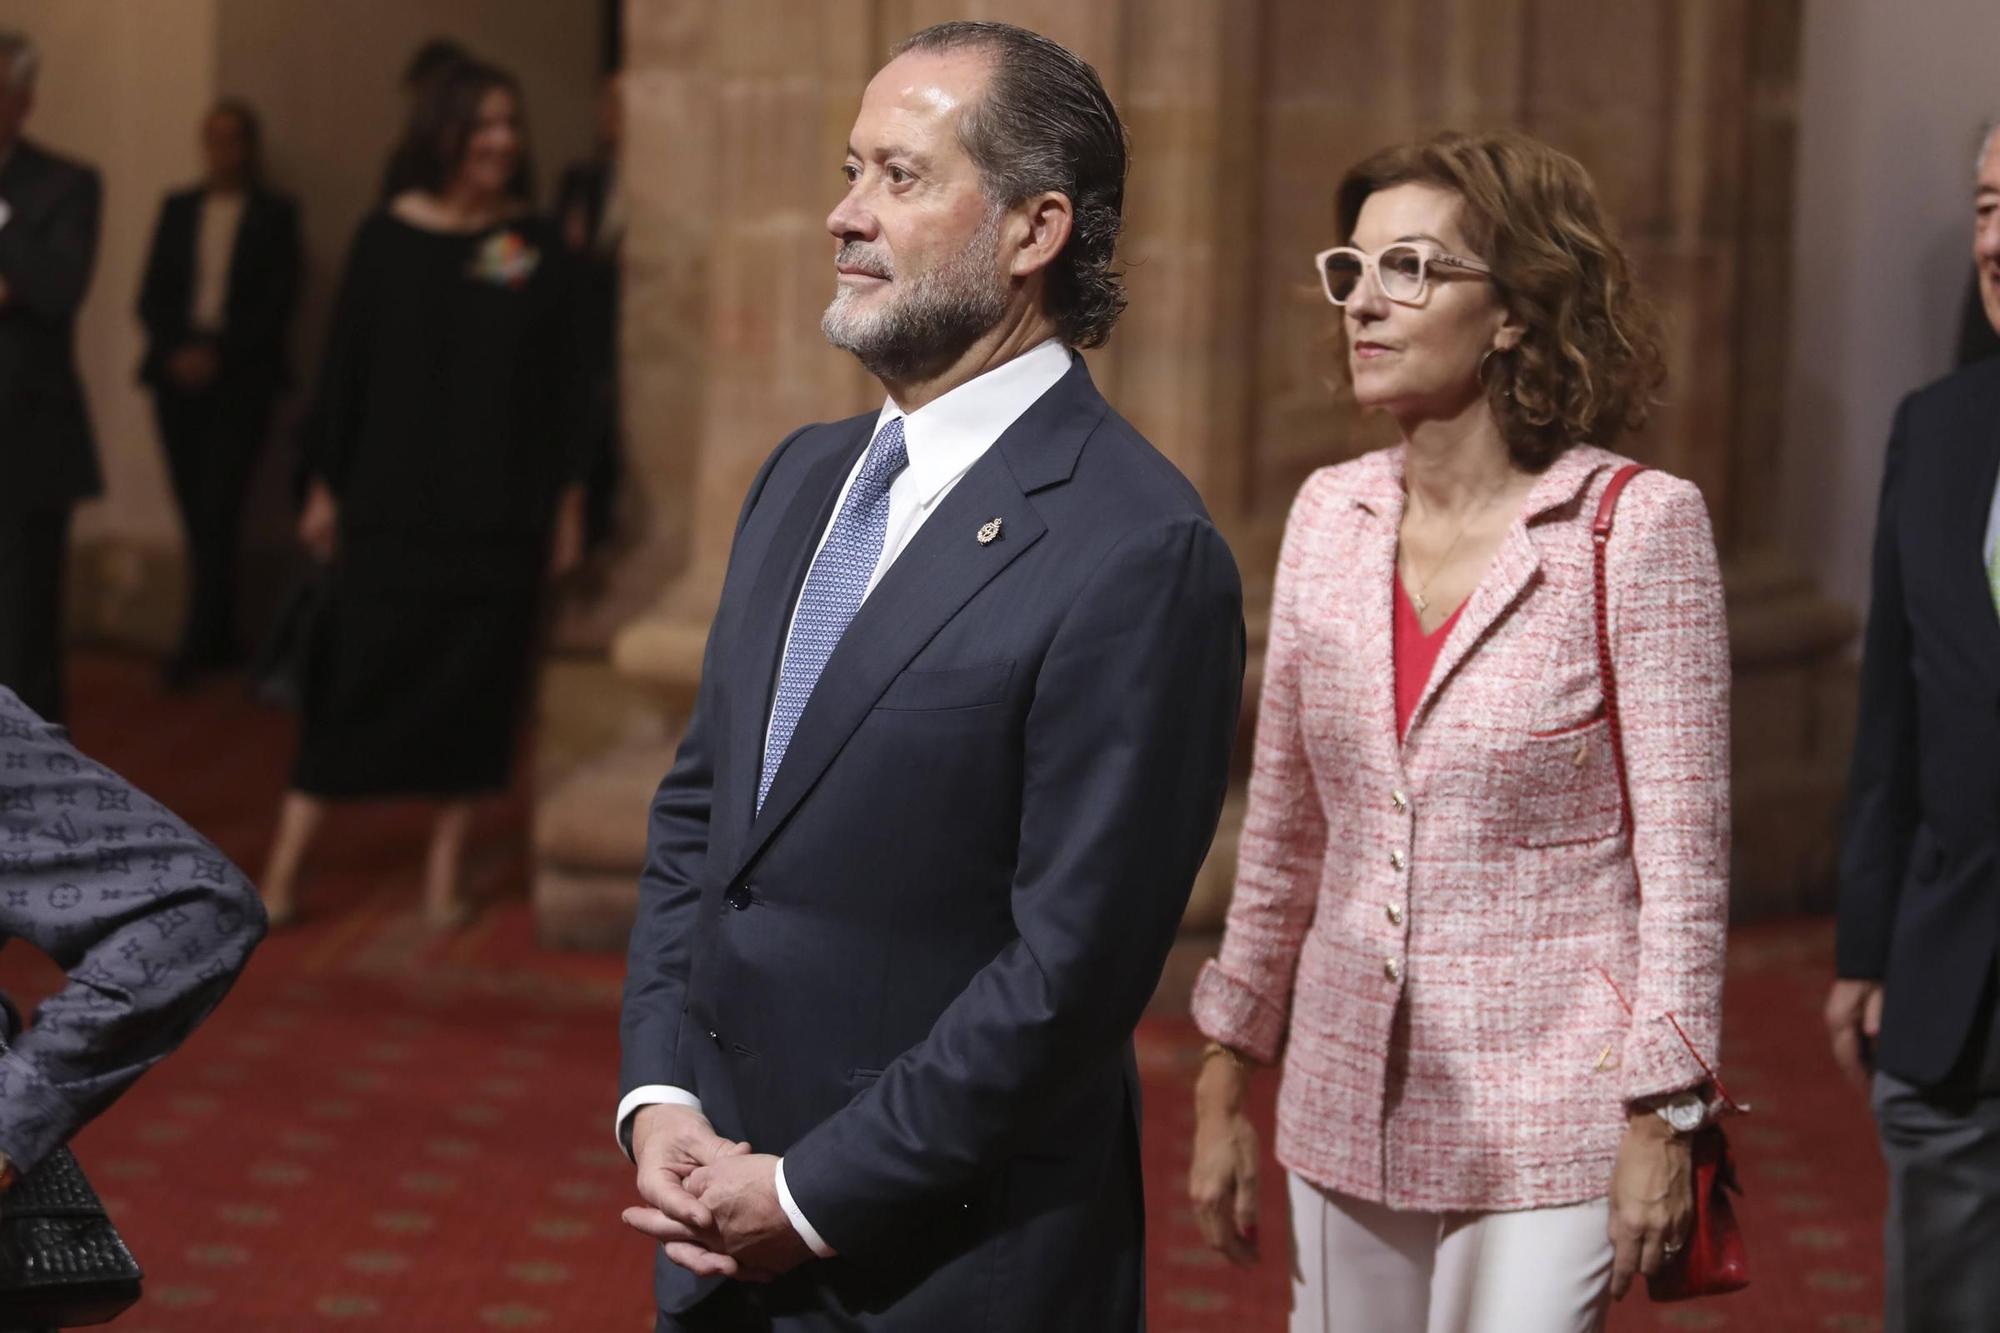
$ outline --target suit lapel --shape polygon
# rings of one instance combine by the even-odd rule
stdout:
[[[1991,517],[1996,485],[2000,485],[2000,416],[1995,415],[2000,394],[1990,396],[1977,428],[1967,433],[1968,442],[1977,442],[1963,468],[1973,483],[1941,507],[1958,515],[1939,534],[1945,546],[1946,575],[1954,587],[1963,587],[1977,601],[1965,612],[1968,621],[1979,626],[1980,660],[1989,664],[1989,673],[2000,678],[2000,614],[1985,569],[1984,537]]]
[[[740,801],[746,828],[753,813],[765,734],[787,629],[812,556],[828,523],[843,483],[856,458],[872,437],[874,416],[865,417],[850,439],[813,464],[803,477],[765,551],[746,606],[741,652],[736,657],[750,674],[734,683],[731,733],[741,742],[740,752],[752,758],[742,787],[727,794],[732,801]]]
[[[1107,410],[1078,357],[1067,375],[1014,423],[937,506],[865,601],[822,671],[748,836],[732,860],[724,883],[736,878],[813,787],[895,677],[982,588],[1043,536],[1047,526],[1028,497],[1036,490],[1067,480],[1083,444]],[[995,518],[1001,520],[997,539],[982,543],[977,534]],[[768,707],[769,686],[758,693]]]
[[[1405,744],[1423,722],[1433,701],[1454,673],[1500,619],[1512,609],[1535,580],[1541,568],[1541,557],[1529,527],[1553,510],[1574,502],[1606,462],[1602,451],[1579,445],[1563,453],[1528,493],[1521,510],[1453,626],[1412,713]]]
[[[1515,520],[1480,581],[1462,609],[1441,650],[1411,716],[1409,734],[1414,736],[1433,700],[1458,667],[1495,624],[1517,602],[1540,568],[1540,557],[1523,519]]]

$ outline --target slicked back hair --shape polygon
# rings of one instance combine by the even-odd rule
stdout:
[[[1070,240],[1048,269],[1048,307],[1066,344],[1083,349],[1104,344],[1127,302],[1121,274],[1112,267],[1122,220],[1128,144],[1125,128],[1096,71],[1077,55],[1047,37],[1014,25],[988,21],[950,21],[922,29],[897,44],[892,55],[975,50],[990,55],[993,70],[983,97],[964,111],[958,126],[961,143],[979,170],[987,197],[1000,205],[1014,205],[1043,192],[1060,192],[1070,200],[1074,216]]]

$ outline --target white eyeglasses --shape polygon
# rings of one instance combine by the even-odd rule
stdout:
[[[1432,268],[1490,277],[1491,269],[1476,261],[1441,251],[1431,251],[1413,243],[1403,242],[1388,246],[1374,256],[1353,247],[1334,247],[1315,255],[1315,265],[1328,301],[1337,306],[1347,305],[1365,277],[1372,273],[1379,290],[1391,301],[1412,306],[1421,303],[1427,294]]]

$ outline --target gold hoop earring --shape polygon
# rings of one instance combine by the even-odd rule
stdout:
[[[1476,380],[1482,389],[1488,388],[1487,375],[1487,366],[1493,357],[1504,352],[1510,352],[1514,349],[1495,346],[1490,348],[1482,357],[1476,369]],[[1511,385],[1502,391],[1508,398],[1512,396]]]

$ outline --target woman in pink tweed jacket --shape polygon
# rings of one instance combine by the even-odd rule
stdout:
[[[1294,1332],[1599,1329],[1610,1297],[1675,1253],[1691,1221],[1685,1132],[1706,1113],[1703,1062],[1716,1065],[1727,891],[1729,662],[1720,578],[1706,510],[1695,486],[1660,472],[1641,473],[1624,492],[1609,550],[1610,623],[1633,809],[1627,837],[1596,658],[1590,522],[1619,457],[1595,446],[1640,423],[1661,375],[1658,339],[1579,164],[1526,137],[1450,135],[1378,155],[1349,173],[1338,194],[1345,247],[1319,257],[1328,297],[1341,307],[1354,397],[1398,422],[1402,444],[1314,474],[1296,497],[1277,571],[1249,805],[1226,936],[1195,988],[1196,1023],[1212,1041],[1199,1078],[1191,1192],[1208,1239],[1239,1262],[1255,1258],[1255,1138],[1241,1108],[1249,1066],[1283,1060],[1275,1152],[1290,1174],[1295,1256]]]

